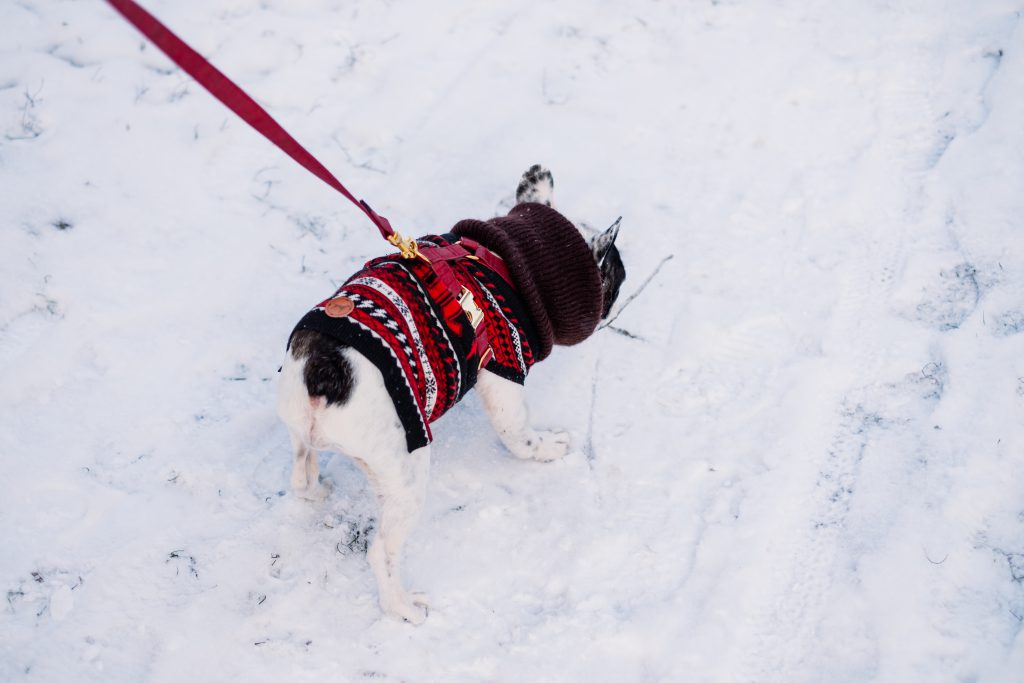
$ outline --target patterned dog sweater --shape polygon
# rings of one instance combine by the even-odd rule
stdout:
[[[453,406],[476,383],[479,359],[471,356],[475,334],[466,313],[430,264],[395,254],[371,260],[340,287],[333,296],[314,307],[299,322],[292,334],[303,329],[317,330],[365,355],[381,372],[405,432],[409,452],[432,441],[430,425]],[[485,369],[522,385],[531,366],[549,354],[553,343],[566,344],[580,341],[595,330],[601,311],[600,276],[588,245],[573,225],[553,209],[537,204],[520,204],[507,216],[486,221],[461,221],[451,234],[418,238],[420,249],[449,246],[463,237],[476,240],[504,259],[515,287],[481,261],[465,257],[448,262],[459,284],[470,292],[483,313],[490,350]]]

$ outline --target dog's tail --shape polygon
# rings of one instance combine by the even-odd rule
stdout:
[[[278,399],[278,412],[294,436],[312,448],[323,448],[317,433],[317,419],[328,405],[344,405],[351,396],[354,382],[354,371],[343,353],[344,347],[322,333],[309,330],[301,330],[293,335],[290,343],[288,356],[282,368]]]
[[[299,330],[291,339],[292,356],[297,359],[305,358],[303,378],[308,394],[311,398],[324,398],[327,405],[345,404],[351,396],[354,380],[353,368],[342,352],[346,347],[324,334],[311,330]]]

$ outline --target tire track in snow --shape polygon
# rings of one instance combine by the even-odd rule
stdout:
[[[843,409],[850,389],[820,396],[821,401],[832,406],[824,424],[814,425],[814,432],[825,440],[808,455],[796,457],[782,468],[790,470],[790,496],[803,503],[770,525],[774,541],[768,561],[767,587],[753,613],[748,637],[753,641],[739,651],[749,653],[739,671],[741,681],[797,681],[808,656],[816,650],[815,631],[826,614],[828,597],[836,578],[833,571],[834,560],[842,542],[841,526],[857,484],[858,466],[866,447],[869,428],[881,419],[857,405]],[[866,249],[859,258],[848,264],[841,279],[843,290],[834,318],[834,327],[853,340],[866,333],[867,320],[875,311],[872,303],[883,299],[890,286],[886,266],[878,266],[881,255]],[[870,377],[877,369],[878,359],[866,345],[846,350],[852,377]]]
[[[874,394],[879,384],[870,382],[882,369],[887,307],[909,241],[905,226],[908,214],[914,214],[937,142],[921,112],[934,71],[920,49],[915,60],[886,65],[888,77],[876,94],[880,127],[873,151],[875,168],[861,168],[863,176],[875,176],[876,168],[897,165],[902,183],[880,196],[889,200],[874,209],[874,220],[864,222],[861,247],[846,260],[837,278],[840,294],[824,350],[845,368],[845,381],[819,400],[832,406],[830,416],[814,427],[817,444],[806,455],[798,454],[778,468],[794,502],[765,525],[774,538],[764,565],[769,568],[737,650],[745,655],[736,670],[736,680],[757,682],[819,680],[815,664],[821,659],[821,626],[829,616],[830,601],[842,578],[837,573],[836,560],[848,538],[844,537],[844,524],[858,487],[860,465],[875,429],[883,426],[886,416],[864,403],[864,394]],[[868,633],[859,633],[866,642],[856,643],[842,669],[853,675],[869,677],[878,661]],[[891,384],[871,403],[884,406],[907,388]],[[860,188],[866,202],[874,197],[873,187]]]

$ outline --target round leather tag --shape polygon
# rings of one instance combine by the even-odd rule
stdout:
[[[350,314],[354,308],[352,300],[347,297],[343,296],[329,300],[325,307],[325,311],[328,316],[337,318],[346,316]]]

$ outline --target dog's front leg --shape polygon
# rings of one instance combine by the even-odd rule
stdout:
[[[562,457],[568,452],[570,440],[567,432],[539,431],[532,428],[529,423],[529,418],[523,386],[482,369],[478,375],[477,389],[493,427],[507,448],[519,458],[543,461],[551,461]]]
[[[366,555],[377,580],[381,608],[386,612],[418,625],[426,619],[428,603],[425,594],[406,592],[401,577],[401,560],[404,543],[417,522],[423,506],[429,471],[430,447],[426,446],[409,453],[404,451],[386,454],[383,458],[378,453],[371,459],[355,458],[369,479],[378,500],[380,512],[378,530]]]

